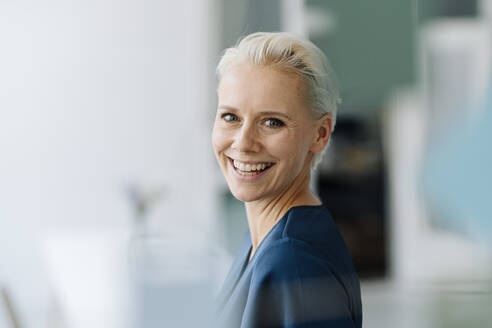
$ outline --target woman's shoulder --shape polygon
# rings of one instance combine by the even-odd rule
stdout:
[[[334,239],[332,237],[341,237],[340,233],[328,209],[323,205],[310,206],[305,205],[292,207],[286,214],[282,233],[282,237],[303,240],[307,242],[326,242]]]
[[[290,209],[286,214],[282,223],[278,228],[280,231],[276,234],[277,238],[276,242],[282,243],[282,240],[293,240],[298,247],[330,262],[337,266],[341,265],[353,269],[353,265],[345,241],[332,216],[328,209],[323,205],[315,206],[297,206]]]
[[[312,277],[329,275],[333,274],[332,263],[316,249],[310,244],[298,239],[287,237],[283,237],[272,242],[263,250],[254,263],[254,274],[257,276],[267,277],[272,280],[287,279],[298,279],[302,277]]]
[[[360,283],[344,240],[329,212],[322,204],[318,206],[298,206],[290,209],[283,221],[264,249],[260,253],[254,264],[254,281],[269,282],[277,282],[294,280],[304,282],[321,280],[329,283],[330,287],[339,291],[340,295],[344,295],[349,298],[360,298]]]
[[[254,275],[272,280],[293,279],[305,278],[307,279],[330,276],[339,277],[343,280],[347,277],[341,277],[348,273],[353,273],[351,266],[348,271],[336,256],[329,256],[321,249],[310,243],[300,239],[285,236],[281,238],[271,241],[254,262]]]
[[[250,299],[262,299],[264,305],[282,303],[289,310],[281,309],[292,314],[295,319],[304,322],[356,322],[361,312],[360,290],[353,287],[358,287],[358,281],[353,281],[354,276],[348,277],[341,276],[332,263],[318,254],[309,244],[292,238],[283,238],[273,243],[258,257],[254,267],[249,289]],[[349,325],[341,324],[336,327],[348,327]],[[292,304],[292,308],[285,304]],[[276,311],[267,311],[271,313],[281,311]]]

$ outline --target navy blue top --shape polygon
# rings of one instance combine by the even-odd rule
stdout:
[[[329,212],[322,204],[318,206],[296,206],[291,208],[287,212],[263,239],[249,263],[248,261],[252,246],[249,232],[248,233],[231,268],[217,299],[217,327],[230,328],[276,327],[305,328],[321,327],[326,328],[362,328],[362,310],[359,281],[344,241]]]

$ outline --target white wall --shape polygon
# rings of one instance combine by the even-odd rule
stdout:
[[[152,217],[155,228],[164,231],[188,230],[207,231],[212,224],[214,197],[211,170],[215,170],[209,135],[214,98],[213,73],[217,41],[215,31],[213,0],[202,1],[72,0],[18,0],[0,2],[0,236],[1,248],[10,247],[11,252],[0,253],[0,263],[11,268],[0,279],[7,285],[16,272],[50,272],[49,264],[31,260],[40,257],[38,238],[44,238],[44,231],[76,234],[80,228],[119,233],[129,226],[132,213],[123,190],[127,182],[162,182],[166,190],[164,201]],[[19,301],[19,306],[28,318],[32,315],[25,301]],[[11,284],[13,293],[22,288],[22,281]],[[31,257],[17,258],[21,252],[29,253]],[[40,290],[31,290],[28,294],[35,295]]]

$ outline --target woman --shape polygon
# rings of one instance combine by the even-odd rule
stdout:
[[[328,211],[310,189],[310,172],[319,162],[335,125],[338,94],[324,54],[308,40],[286,33],[255,33],[243,38],[236,47],[227,49],[218,66],[218,108],[212,135],[212,142],[217,160],[233,195],[245,203],[249,230],[218,297],[218,326],[231,328],[274,327],[361,327],[362,317],[359,281],[345,244]]]

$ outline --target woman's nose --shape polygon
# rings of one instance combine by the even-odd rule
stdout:
[[[240,152],[258,152],[260,147],[257,138],[257,132],[253,126],[249,125],[243,125],[238,131],[235,138],[234,142],[231,147]]]

